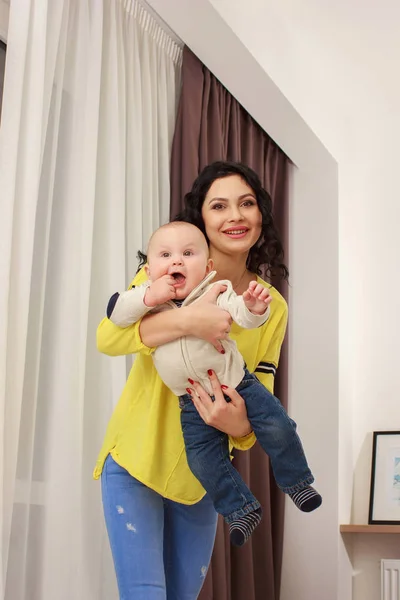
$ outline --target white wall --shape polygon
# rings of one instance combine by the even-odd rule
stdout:
[[[336,162],[271,79],[208,0],[191,0],[189,15],[187,11],[187,0],[147,0],[184,42],[191,48],[285,151],[297,166],[293,170],[291,197],[290,252],[291,277],[290,310],[290,393],[291,413],[297,421],[306,450],[324,497],[323,507],[311,515],[305,515],[288,503],[287,509],[282,600],[337,600],[339,548],[338,514],[338,198]],[[234,13],[233,3],[229,3],[229,12]]]
[[[249,0],[244,4],[223,0],[212,0],[213,4],[275,83],[337,160],[339,168],[340,389],[340,472],[339,509],[342,522],[367,523],[371,450],[371,431],[382,429],[400,429],[398,361],[400,357],[400,314],[398,310],[400,287],[398,275],[400,205],[398,182],[398,142],[400,135],[400,83],[397,75],[400,58],[400,4],[395,0],[354,0],[350,2],[343,0],[283,0],[279,2]],[[359,536],[348,542],[348,551],[353,553],[353,600],[374,600],[379,597],[378,558],[400,556],[400,540],[395,536]],[[341,552],[340,600],[350,597],[347,582],[349,574],[346,554]],[[353,494],[352,477],[355,473]]]
[[[0,40],[6,42],[7,40],[8,25],[9,15],[9,2],[5,0],[0,0]]]

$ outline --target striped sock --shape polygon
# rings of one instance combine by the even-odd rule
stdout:
[[[253,532],[258,525],[261,521],[262,515],[262,510],[263,509],[259,508],[230,523],[229,524],[230,539],[233,545],[240,546],[247,542]]]
[[[301,490],[290,494],[288,494],[295,504],[301,511],[306,512],[310,512],[314,510],[320,506],[322,502],[322,498],[320,494],[311,486],[307,486]]]

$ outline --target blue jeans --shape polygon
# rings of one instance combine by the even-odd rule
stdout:
[[[189,395],[184,395],[179,398],[181,410],[181,421],[189,467],[213,500],[215,508],[225,519],[229,523],[260,507],[258,502],[233,466],[229,455],[228,436],[214,428],[205,424],[198,413]],[[291,493],[302,489],[314,481],[305,456],[300,439],[296,432],[296,424],[289,417],[278,399],[269,392],[258,380],[255,376],[246,370],[244,378],[236,389],[245,401],[248,418],[259,443],[270,458],[275,479],[280,489],[286,493]]]
[[[166,499],[141,483],[115,462],[109,454],[106,460],[102,475],[102,492],[104,512],[114,563],[121,600],[195,600],[200,592],[210,561],[216,532],[217,516],[211,500],[207,495],[198,503],[190,506],[177,503]]]

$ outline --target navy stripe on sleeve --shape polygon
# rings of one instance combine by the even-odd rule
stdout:
[[[107,318],[110,318],[114,309],[116,303],[119,297],[119,293],[117,291],[110,299],[108,303],[106,312]]]
[[[257,372],[268,374],[272,374],[274,377],[276,374],[276,366],[272,363],[264,362],[260,362],[254,371]]]

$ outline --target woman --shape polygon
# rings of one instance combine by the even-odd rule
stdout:
[[[119,402],[111,419],[94,474],[97,479],[102,474],[103,504],[121,600],[195,600],[201,588],[210,560],[215,536],[217,517],[210,500],[188,468],[180,425],[178,400],[161,382],[150,356],[153,348],[186,335],[199,337],[212,343],[219,351],[223,351],[221,341],[229,335],[236,341],[250,371],[255,372],[262,383],[271,391],[287,321],[287,303],[274,288],[263,282],[268,287],[273,298],[270,317],[264,326],[254,330],[243,330],[231,322],[229,315],[214,304],[219,291],[217,285],[199,302],[190,306],[145,317],[142,321],[122,330],[105,318],[99,325],[97,337],[99,350],[109,355],[138,354]],[[282,261],[283,251],[273,222],[271,200],[253,170],[238,163],[216,162],[203,169],[185,198],[185,210],[176,218],[196,224],[206,235],[218,280],[229,279],[238,294],[242,294],[264,265],[267,273],[288,277],[287,269]],[[233,390],[224,391],[232,400],[225,401],[218,381],[213,374],[210,379],[215,393],[215,401],[195,382],[193,400],[204,421],[229,435],[233,446],[244,451],[256,442],[247,417],[243,399]],[[142,269],[135,278],[132,285],[141,284],[146,277]]]

